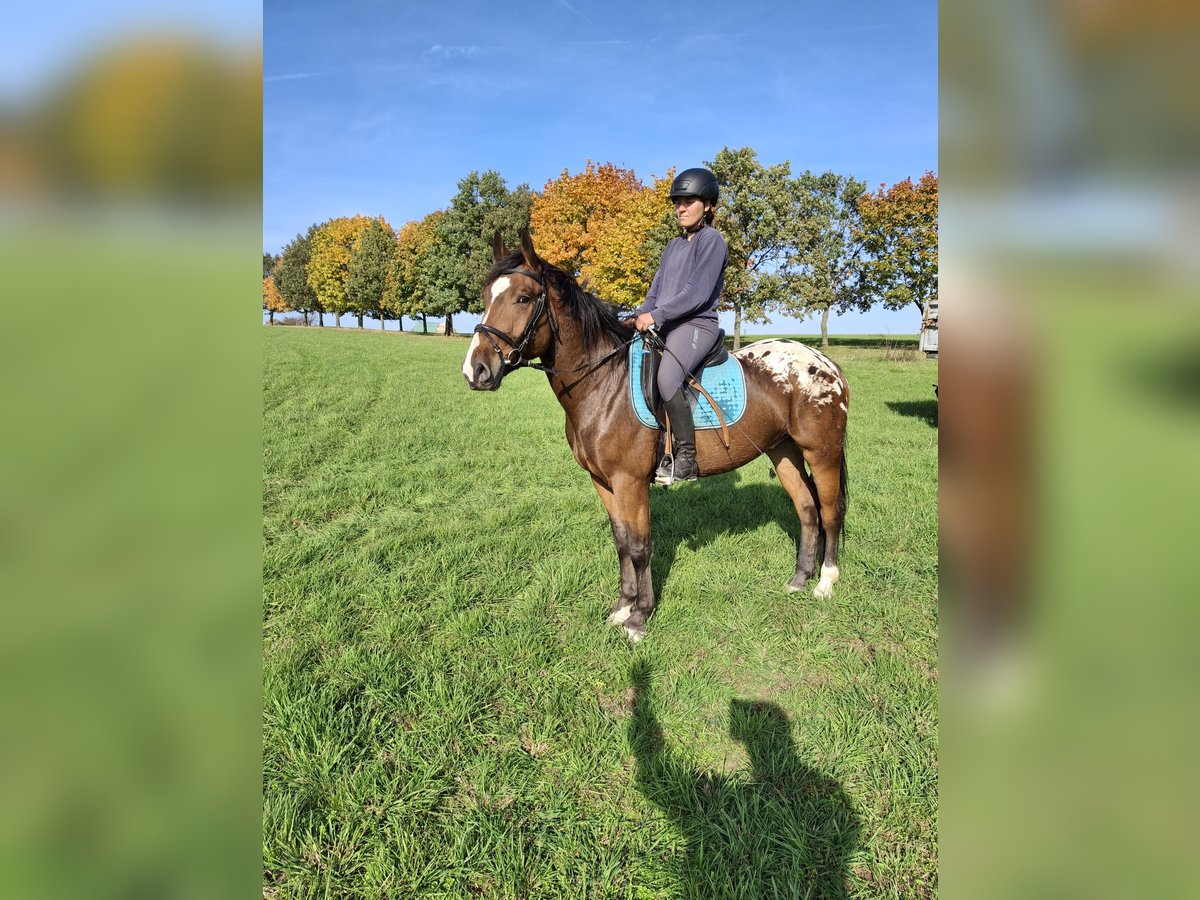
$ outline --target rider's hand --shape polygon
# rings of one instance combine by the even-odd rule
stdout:
[[[637,317],[634,323],[635,328],[640,332],[645,332],[654,327],[655,323],[651,313],[643,313]]]

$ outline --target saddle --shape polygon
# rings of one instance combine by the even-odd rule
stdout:
[[[720,428],[738,421],[745,411],[746,399],[744,376],[740,362],[724,346],[725,332],[720,330],[716,344],[687,382],[695,427],[699,430]],[[656,376],[661,353],[652,349],[640,335],[632,344],[629,351],[631,400],[638,419],[647,427],[658,429],[660,425],[652,412],[660,406],[660,399],[657,395]]]

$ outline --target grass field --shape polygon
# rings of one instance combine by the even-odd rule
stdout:
[[[830,348],[851,382],[848,533],[833,599],[783,592],[794,567],[794,513],[763,458],[736,472],[652,494],[658,611],[636,649],[603,621],[618,592],[617,559],[604,509],[564,442],[562,413],[541,374],[518,371],[494,395],[469,392],[460,373],[466,340],[329,329],[264,328],[264,897],[450,897],[454,898],[929,897],[937,893],[937,446],[936,367],[896,340],[849,339]]]

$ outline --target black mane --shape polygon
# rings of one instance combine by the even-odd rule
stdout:
[[[543,260],[544,275],[563,306],[580,327],[584,347],[587,352],[615,347],[628,341],[632,334],[632,326],[621,323],[620,316],[629,313],[584,290],[572,276]],[[485,278],[485,286],[504,275],[526,269],[525,261],[521,252],[517,250],[511,252],[495,263]]]

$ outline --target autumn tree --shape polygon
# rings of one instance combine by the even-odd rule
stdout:
[[[312,238],[318,226],[313,225],[304,235],[297,234],[295,238],[284,247],[273,277],[277,290],[289,309],[302,312],[304,324],[308,326],[308,313],[313,310],[318,314],[320,325],[324,324],[322,314],[323,310],[315,292],[308,281],[308,267],[312,250]]]
[[[714,224],[727,240],[729,255],[720,310],[732,310],[734,314],[734,348],[740,347],[742,321],[766,322],[770,311],[781,308],[796,291],[800,269],[795,250],[804,240],[804,223],[798,212],[797,188],[790,177],[790,165],[787,161],[768,167],[758,161],[756,152],[748,147],[732,151],[726,146],[707,165],[720,182],[720,195]]]
[[[437,222],[445,213],[439,209],[419,221],[410,222],[401,228],[396,240],[396,247],[388,269],[383,302],[385,310],[398,318],[405,315],[421,319],[423,333],[427,328],[426,318],[433,307],[433,275],[430,263],[431,252],[436,238]]]
[[[865,183],[830,171],[817,175],[805,171],[795,180],[798,190],[799,240],[794,259],[800,269],[790,313],[801,318],[810,313],[820,314],[821,346],[828,347],[828,319],[831,310],[844,311],[861,303],[862,243],[858,203],[865,190]]]
[[[526,184],[510,191],[497,171],[490,170],[481,174],[472,172],[458,183],[458,192],[434,225],[434,239],[426,258],[429,276],[428,295],[428,313],[445,317],[447,335],[453,333],[452,314],[462,311],[481,312],[483,280],[493,261],[491,246],[492,236],[499,230],[509,247],[519,242],[519,229],[528,227],[533,196]]]
[[[863,275],[864,295],[858,306],[865,309],[879,300],[889,309],[902,309],[911,304],[923,312],[924,302],[937,297],[938,281],[938,176],[928,170],[915,185],[909,177],[887,188],[881,185],[875,193],[862,196],[858,205],[862,222],[860,232],[868,258]]]
[[[583,172],[573,176],[566,170],[535,197],[529,223],[541,257],[585,280],[590,289],[608,301],[627,308],[643,301],[667,241],[678,232],[668,199],[671,178],[655,179],[652,188],[645,187],[632,170],[620,169],[608,163],[598,166],[589,160]]]
[[[280,294],[275,283],[276,272],[281,258],[280,256],[263,253],[264,272],[263,283],[263,309],[268,312],[269,323],[273,325],[275,312],[288,312],[289,307]]]
[[[347,289],[350,261],[361,234],[373,220],[366,216],[356,216],[334,218],[317,227],[311,238],[312,253],[307,269],[308,281],[323,309],[335,315],[335,325],[340,326],[340,315],[353,310]]]
[[[381,331],[386,313],[383,304],[387,276],[395,249],[396,242],[393,230],[382,218],[375,218],[359,233],[348,264],[347,281],[347,295],[349,306],[357,315],[358,328],[362,328],[364,314],[380,319]]]

